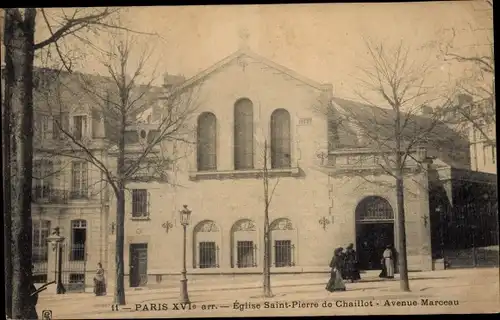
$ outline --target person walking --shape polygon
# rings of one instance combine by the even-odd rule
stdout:
[[[104,275],[104,269],[102,268],[102,264],[99,262],[97,266],[96,274],[94,278],[94,292],[96,296],[102,296],[106,294],[106,287]]]
[[[343,256],[343,248],[338,248],[334,250],[334,254],[329,265],[331,269],[330,278],[326,286],[326,290],[330,292],[339,291],[345,291],[346,289],[345,285],[342,278],[342,271],[344,267],[343,264],[344,261]]]

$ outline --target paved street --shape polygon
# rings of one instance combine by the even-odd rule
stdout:
[[[298,275],[292,279],[274,283],[273,292],[275,296],[270,299],[262,299],[262,288],[256,288],[254,283],[248,284],[242,283],[230,289],[221,284],[208,286],[194,285],[190,286],[191,310],[182,310],[181,306],[177,305],[178,289],[147,289],[127,292],[127,306],[119,306],[119,311],[112,311],[113,296],[96,297],[89,293],[58,295],[45,294],[40,296],[38,307],[39,315],[44,310],[52,310],[53,319],[87,319],[169,317],[256,316],[297,315],[376,314],[439,313],[465,313],[500,312],[498,268],[453,270],[415,273],[410,274],[412,293],[403,293],[399,291],[399,281],[371,281],[349,284],[347,292],[329,293],[324,290],[326,279],[314,278],[301,280]],[[432,305],[432,301],[439,301],[435,304],[448,303],[453,300],[457,300],[458,305]]]

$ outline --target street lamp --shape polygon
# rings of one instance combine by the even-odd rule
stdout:
[[[65,239],[65,237],[61,236],[59,227],[55,227],[53,233],[47,237],[47,242],[52,244],[53,251],[56,251],[57,276],[57,283],[56,294],[64,294],[66,291],[62,283],[62,243]]]
[[[191,213],[192,211],[188,209],[188,205],[183,205],[183,209],[179,211],[180,215],[180,222],[183,227],[183,267],[181,273],[181,286],[180,303],[190,303],[188,295],[187,285],[186,268],[186,236],[187,238],[186,231],[188,225],[189,225]]]

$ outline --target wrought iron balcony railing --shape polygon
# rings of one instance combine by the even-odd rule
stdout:
[[[69,195],[70,195],[69,191],[64,189],[54,188],[50,186],[36,186],[33,188],[32,201],[35,203],[49,203],[60,204],[67,203],[69,199]]]

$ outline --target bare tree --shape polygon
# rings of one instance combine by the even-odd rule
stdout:
[[[458,130],[469,132],[471,128],[479,134],[480,138],[492,146],[496,146],[496,136],[488,130],[496,126],[495,79],[494,45],[493,36],[493,2],[485,0],[471,3],[472,9],[478,16],[478,22],[469,25],[463,29],[452,28],[443,32],[444,38],[431,45],[439,48],[441,58],[445,61],[449,62],[452,66],[456,65],[462,69],[462,75],[455,82],[457,93],[468,97],[451,106],[446,110],[442,110],[447,112],[448,121],[452,121]],[[465,46],[460,45],[458,39],[462,35],[468,35],[477,42]]]
[[[110,46],[116,50],[103,63],[107,70],[109,76],[101,79],[95,76],[78,75],[79,85],[75,89],[65,85],[56,92],[60,93],[55,98],[58,108],[52,108],[52,112],[55,117],[68,110],[72,102],[63,98],[61,93],[65,91],[70,92],[73,100],[81,94],[98,106],[94,114],[103,129],[105,121],[108,129],[114,128],[112,132],[108,130],[105,137],[112,145],[109,152],[117,158],[115,165],[95,154],[92,139],[84,139],[68,129],[61,121],[56,120],[57,126],[66,138],[64,147],[58,148],[54,155],[85,161],[101,172],[105,185],[111,188],[116,200],[116,269],[115,304],[125,305],[123,252],[124,252],[125,193],[129,182],[144,178],[156,180],[168,184],[168,170],[176,155],[163,154],[165,142],[185,141],[185,137],[191,129],[188,125],[188,120],[195,110],[196,105],[193,99],[194,95],[191,89],[166,91],[153,85],[154,75],[145,83],[140,84],[140,78],[145,77],[144,68],[149,58],[146,50],[141,56],[136,66],[132,65],[131,53],[134,47],[134,40],[130,37],[114,42]],[[159,100],[162,105],[157,121],[153,121],[148,136],[141,140],[137,132],[130,132],[130,127],[139,124],[138,114],[157,105]]]
[[[264,202],[264,249],[263,272],[263,293],[264,297],[273,297],[271,286],[270,267],[271,269],[271,246],[270,231],[269,210],[275,190],[279,183],[279,176],[276,180],[271,190],[269,185],[271,178],[268,167],[269,155],[269,148],[267,140],[264,140],[263,157],[263,165],[262,174]]]
[[[53,9],[19,8],[7,8],[2,11],[4,23],[2,36],[5,49],[5,67],[2,71],[4,88],[4,117],[12,116],[3,120],[9,123],[2,132],[6,137],[13,136],[9,150],[4,150],[4,159],[9,159],[11,175],[16,178],[12,181],[11,196],[3,200],[11,202],[3,205],[9,210],[4,212],[5,222],[4,226],[5,242],[12,245],[5,255],[6,265],[13,267],[5,269],[6,314],[15,319],[23,319],[34,317],[30,313],[36,312],[29,299],[31,270],[31,193],[33,142],[33,67],[36,54],[44,51],[48,54],[55,50],[65,67],[69,69],[68,58],[61,47],[64,39],[70,37],[79,39],[83,42],[89,42],[88,35],[94,35],[100,31],[111,28],[120,29],[120,27],[114,26],[111,18],[118,13],[119,9],[102,8],[92,9],[61,9],[58,15]],[[35,30],[46,27],[49,32],[48,37],[38,42],[35,38]],[[36,20],[38,12],[43,17],[42,22]]]
[[[352,148],[361,152],[357,165],[372,166],[394,179],[395,183],[369,179],[360,174],[366,182],[382,184],[386,187],[395,186],[397,203],[398,256],[401,291],[410,291],[407,266],[405,210],[405,180],[408,176],[408,169],[415,166],[425,167],[426,157],[419,157],[417,151],[420,147],[437,149],[453,140],[439,137],[435,129],[441,125],[440,114],[435,112],[429,112],[424,117],[417,114],[429,108],[429,104],[439,101],[442,105],[450,102],[437,94],[425,82],[431,71],[430,64],[419,64],[411,58],[412,51],[401,42],[394,48],[366,41],[366,46],[369,57],[367,66],[361,67],[361,74],[356,94],[364,103],[350,105],[348,100],[334,98],[326,113],[329,118],[330,136],[330,151],[345,147],[356,153]],[[385,105],[389,108],[380,108]]]

